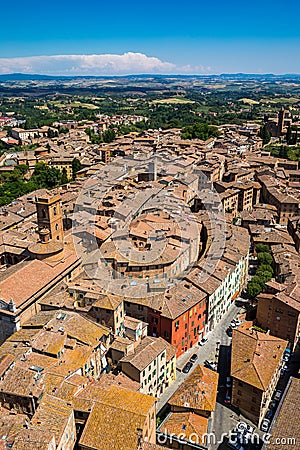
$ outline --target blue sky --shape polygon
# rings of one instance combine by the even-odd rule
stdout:
[[[0,50],[0,73],[6,73],[11,71],[49,73],[99,74],[155,72],[160,73],[201,73],[246,72],[300,73],[300,2],[295,0],[284,2],[266,0],[249,2],[233,0],[214,1],[190,0],[183,2],[164,0],[147,2],[137,1],[116,1],[90,0],[84,2],[65,0],[46,2],[31,0],[27,2],[16,0],[12,3],[7,1],[1,5]],[[52,55],[63,55],[59,58],[44,58]]]

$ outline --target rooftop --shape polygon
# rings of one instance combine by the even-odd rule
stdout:
[[[282,360],[283,354],[287,346],[288,342],[268,334],[256,331],[252,327],[252,322],[246,322],[237,329],[233,329],[232,344],[231,371],[231,376],[241,381],[251,385],[263,391],[267,390],[269,386],[274,374]]]

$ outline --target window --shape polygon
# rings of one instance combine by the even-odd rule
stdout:
[[[238,389],[237,394],[241,396],[242,394],[240,390],[239,391]]]
[[[238,385],[242,387],[243,386],[243,382],[240,381],[239,380]]]
[[[138,309],[139,311],[143,311],[143,305],[138,305]]]
[[[60,230],[59,229],[59,225],[57,223],[55,226],[56,231]]]

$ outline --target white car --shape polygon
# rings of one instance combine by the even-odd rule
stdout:
[[[208,340],[208,338],[207,337],[203,337],[199,342],[198,344],[201,346],[205,345],[205,344]]]
[[[205,360],[204,362],[204,366],[210,368],[212,370],[216,370],[217,368],[217,364],[210,360]]]
[[[274,400],[275,400],[279,401],[281,397],[282,393],[282,392],[281,390],[277,390],[274,396]]]
[[[270,424],[270,420],[268,419],[264,419],[261,426],[261,430],[264,432],[267,432],[269,428]]]

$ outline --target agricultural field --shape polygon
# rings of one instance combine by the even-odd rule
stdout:
[[[171,97],[173,98],[169,98],[163,99],[155,100],[151,103],[158,104],[191,104],[195,103],[195,102],[189,99],[181,97]]]

